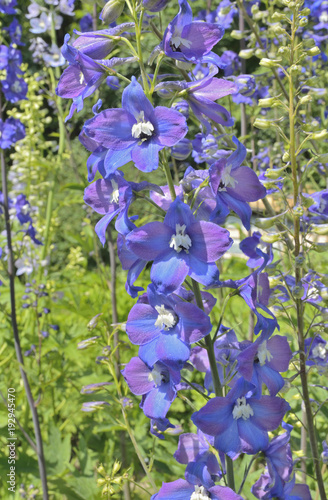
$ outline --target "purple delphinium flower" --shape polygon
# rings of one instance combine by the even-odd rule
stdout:
[[[15,8],[17,5],[17,0],[0,0],[0,12],[6,14],[15,14],[16,12]]]
[[[180,9],[178,14],[168,26],[164,34],[163,41],[163,45],[165,54],[170,57],[182,61],[189,61],[194,63],[201,62],[212,62],[220,67],[221,63],[219,57],[210,50],[221,40],[225,30],[216,24],[199,21],[192,21],[192,10],[187,1],[188,0],[179,0]]]
[[[275,489],[281,488],[285,483],[289,481],[293,470],[293,462],[291,450],[289,442],[290,440],[290,435],[293,428],[292,426],[282,422],[282,427],[287,430],[286,432],[273,438],[270,442],[268,446],[263,452],[266,458],[268,471]]]
[[[262,333],[253,343],[245,341],[240,344],[242,351],[238,356],[238,364],[237,368],[240,375],[250,382],[252,382],[257,388],[256,394],[261,395],[262,391],[262,382],[268,387],[270,395],[275,396],[284,385],[284,381],[279,372],[284,372],[288,370],[289,363],[292,357],[292,353],[286,337],[279,336],[275,336],[268,339],[266,333]]]
[[[81,32],[74,30],[75,34],[79,35],[77,39],[73,43],[73,47],[89,57],[93,59],[99,60],[107,58],[107,57],[114,48],[116,41],[111,37],[120,35],[127,30],[134,28],[134,23],[123,23],[123,24],[103,30],[85,32]]]
[[[82,33],[92,31],[93,27],[93,20],[91,14],[88,13],[80,19],[79,24],[80,22],[80,28]]]
[[[122,109],[114,108],[103,111],[93,118],[87,121],[84,127],[85,134],[110,152],[104,160],[104,166],[107,176],[118,168],[132,160],[137,168],[145,172],[149,172],[158,168],[158,153],[165,147],[172,147],[186,135],[187,127],[185,118],[177,111],[161,106],[154,108],[146,96],[141,86],[133,76],[131,84],[124,89],[122,97]]]
[[[131,342],[141,346],[139,353],[140,358],[149,365],[153,365],[158,359],[168,363],[177,363],[181,365],[188,360],[190,352],[190,344],[197,342],[211,331],[211,324],[208,316],[194,304],[186,302],[176,295],[172,296],[166,296],[156,292],[154,285],[149,285],[147,293],[140,297],[138,303],[134,305],[129,314],[126,326],[127,333]]]
[[[224,500],[243,500],[242,497],[229,488],[221,486],[214,486],[208,489],[208,490],[203,486],[194,485],[183,479],[179,479],[169,483],[163,483],[159,492],[152,496],[150,500]]]
[[[14,42],[17,46],[18,45],[24,46],[25,44],[21,42],[22,32],[22,27],[21,25],[15,17],[12,22],[5,30],[8,31],[12,45]]]
[[[106,240],[106,230],[109,223],[115,216],[124,217],[132,200],[133,193],[130,185],[124,178],[120,172],[116,172],[105,179],[99,179],[86,188],[84,194],[84,199],[85,203],[92,207],[95,211],[103,216],[101,220],[96,224],[95,230],[102,244],[104,245]]]
[[[11,117],[4,122],[0,119],[0,149],[7,149],[17,142],[25,137],[25,128],[23,124],[18,120]]]
[[[179,463],[187,465],[185,476],[188,481],[195,485],[202,485],[206,488],[210,488],[214,486],[216,481],[218,481],[222,475],[220,466],[214,453],[210,450],[210,446],[214,447],[214,437],[205,434],[198,429],[197,434],[190,433],[182,434],[179,438],[178,450],[174,453],[174,457]]]
[[[240,242],[239,246],[241,250],[249,259],[246,263],[248,267],[252,268],[256,268],[262,264],[264,259],[262,254],[256,251],[259,245],[263,245],[261,242],[261,232],[256,231],[250,236],[245,238]],[[265,244],[266,249],[270,248],[271,245]]]
[[[328,446],[326,441],[324,440],[322,443],[323,450],[321,454],[321,458],[324,464],[327,464],[328,462]]]
[[[203,221],[197,222],[189,207],[178,198],[171,204],[163,222],[152,222],[131,232],[126,238],[128,248],[135,254],[141,258],[154,261],[151,270],[151,279],[160,293],[172,293],[180,286],[188,275],[200,283],[208,286],[218,279],[219,274],[215,262],[230,248],[232,241],[229,236],[229,232],[213,223]]]
[[[74,47],[68,44],[70,37],[67,33],[65,37],[65,42],[62,49],[62,55],[69,61],[69,66],[64,71],[59,81],[56,91],[58,96],[66,98],[72,98],[73,102],[69,114],[65,120],[71,119],[75,110],[80,111],[83,109],[83,103],[84,99],[94,93],[95,91],[107,77],[108,73],[107,69],[119,64],[131,61],[131,58],[114,58],[107,60],[94,60]]]
[[[129,387],[133,394],[143,396],[140,406],[148,418],[157,419],[161,419],[165,418],[172,402],[175,399],[177,391],[176,386],[180,381],[180,372],[170,367],[159,361],[150,367],[137,357],[133,357],[122,371],[122,373]]]
[[[208,401],[205,406],[191,417],[194,424],[204,432],[215,437],[215,447],[232,458],[241,452],[249,454],[254,454],[266,448],[269,442],[268,433],[279,426],[286,412],[290,407],[286,401],[278,397],[266,396],[255,398],[252,394],[254,386],[241,377],[225,397],[216,397]]]
[[[266,190],[259,180],[255,172],[250,168],[242,165],[246,157],[246,148],[234,137],[232,138],[237,148],[227,159],[223,158],[212,164],[209,170],[210,186],[214,194],[217,198],[217,205],[212,218],[218,217],[221,213],[225,215],[227,207],[235,211],[240,218],[246,229],[250,229],[250,219],[252,211],[247,202],[252,202],[264,198],[266,194]]]
[[[322,366],[326,366],[328,362],[328,354],[327,343],[320,335],[316,335],[314,338],[310,337],[305,339],[304,346],[305,344],[305,351],[307,355],[307,359],[306,364],[310,366],[317,365]]]
[[[261,500],[279,499],[288,500],[310,500],[312,499],[309,488],[306,484],[295,484],[295,475],[289,483],[281,483],[277,486],[271,487],[272,483],[272,479],[269,473],[267,471],[265,474],[261,475],[258,481],[252,486],[251,491],[255,497]]]
[[[241,67],[241,62],[239,57],[238,54],[233,51],[229,50],[227,50],[222,54],[221,59],[224,64],[225,64],[224,71],[224,76],[227,77],[232,75],[236,72],[240,72],[239,71]]]
[[[15,73],[7,72],[6,79],[1,81],[2,90],[4,94],[6,100],[12,103],[15,103],[22,99],[26,99],[26,96],[28,88],[27,83],[23,79],[18,77]]]

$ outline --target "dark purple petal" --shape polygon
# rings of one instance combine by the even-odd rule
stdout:
[[[197,222],[191,225],[188,229],[190,233],[192,241],[190,252],[192,256],[204,262],[214,262],[220,258],[231,246],[232,242],[229,231],[211,222],[201,221],[202,222]]]
[[[269,441],[267,432],[259,428],[253,423],[252,418],[245,420],[242,418],[238,418],[238,429],[241,441],[241,451],[246,453],[253,454],[257,453],[259,451],[264,450],[267,446]]]
[[[108,109],[101,112],[93,118],[87,121],[84,127],[85,133],[99,144],[108,149],[115,150],[123,150],[133,145],[137,144],[137,139],[132,137],[132,127],[135,122],[131,114],[124,110],[114,108],[112,109]]]
[[[151,222],[139,228],[137,228],[127,235],[126,242],[128,248],[139,257],[145,260],[153,260],[166,251],[171,255],[172,253],[169,244],[172,234],[172,230],[166,225],[160,222]]]
[[[255,172],[251,168],[244,166],[235,168],[231,171],[231,175],[235,182],[235,187],[227,186],[227,193],[234,197],[238,200],[242,201],[253,202],[263,198],[266,196],[266,189],[260,182]]]
[[[219,435],[227,430],[232,424],[234,420],[232,414],[233,404],[229,399],[222,397],[215,397],[207,402],[205,406],[199,411],[194,413],[191,418],[194,424],[203,432],[214,436]]]
[[[290,408],[289,404],[284,400],[278,397],[262,396],[261,399],[249,398],[248,402],[252,408],[254,412],[254,416],[251,417],[252,423],[261,429],[267,431],[271,431],[277,428],[280,424],[285,414]]]
[[[161,106],[157,106],[154,110],[152,122],[154,125],[157,138],[158,142],[163,146],[171,147],[178,143],[186,134],[188,130],[185,117],[177,111]]]
[[[188,343],[193,343],[198,341],[210,332],[212,327],[210,319],[203,311],[193,304],[182,302],[177,305],[175,309],[180,319],[179,323],[181,330],[180,335],[182,340]]]
[[[158,168],[159,160],[158,153],[163,147],[150,140],[148,140],[136,145],[132,151],[132,159],[138,169],[144,172],[150,172]]]
[[[122,107],[132,115],[137,120],[140,115],[140,112],[143,112],[145,117],[146,121],[148,121],[153,112],[154,108],[146,96],[143,89],[134,76],[132,76],[131,82],[124,90],[122,96]]]
[[[205,286],[213,286],[218,283],[219,279],[219,271],[215,263],[205,263],[195,258],[190,253],[189,258],[189,263],[190,269],[189,273],[190,277],[194,279]]]
[[[170,384],[162,384],[159,386],[154,388],[146,395],[144,400],[142,404],[142,408],[145,414],[148,418],[152,418],[157,419],[165,417],[176,394],[176,391],[172,388]]]
[[[159,336],[160,332],[160,328],[156,327],[155,325],[158,315],[155,309],[151,306],[147,304],[138,303],[133,306],[128,316],[126,328],[127,333],[131,342],[137,345],[142,345],[154,339]]]
[[[216,24],[207,23],[200,21],[194,21],[183,28],[181,35],[182,39],[188,40],[189,44],[183,45],[180,46],[181,51],[186,58],[192,60],[199,59],[204,55],[210,52],[212,48],[217,44],[224,34],[224,29]]]
[[[183,282],[188,274],[189,268],[189,255],[185,255],[183,251],[178,255],[174,250],[157,258],[154,262],[151,269],[151,279],[157,288],[159,292],[165,294],[174,292]]]
[[[136,395],[141,395],[146,394],[154,388],[154,382],[149,380],[149,375],[151,371],[145,363],[138,357],[133,357],[130,361],[126,366],[122,372],[122,376],[123,375],[132,393]]]

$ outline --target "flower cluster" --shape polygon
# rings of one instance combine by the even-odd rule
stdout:
[[[143,2],[141,14],[128,4],[133,21],[98,31],[76,32],[73,42],[67,34],[62,52],[69,64],[62,74],[56,92],[61,97],[74,99],[67,120],[84,107],[84,101],[112,77],[128,83],[123,90],[121,107],[101,110],[102,99],[93,108],[94,116],[84,123],[79,139],[91,154],[87,162],[89,186],[85,190],[84,201],[102,217],[95,228],[101,243],[105,244],[109,224],[116,218],[118,256],[123,268],[128,271],[126,291],[137,300],[127,317],[126,332],[132,344],[139,346],[138,356],[132,358],[121,372],[133,394],[141,397],[140,407],[151,422],[151,432],[160,437],[172,426],[167,415],[180,390],[197,390],[208,402],[191,417],[198,434],[189,433],[181,435],[175,459],[187,465],[185,478],[164,484],[152,499],[226,500],[242,498],[233,491],[232,464],[240,454],[255,455],[261,452],[265,455],[267,469],[251,490],[259,498],[310,498],[307,485],[296,485],[289,444],[290,431],[270,439],[269,433],[278,429],[291,406],[278,394],[286,384],[282,374],[287,371],[293,355],[286,336],[275,335],[279,323],[269,306],[275,290],[270,289],[269,274],[274,266],[272,244],[260,249],[262,234],[257,232],[242,241],[240,248],[249,259],[250,275],[237,279],[221,279],[218,262],[223,259],[233,243],[228,230],[222,226],[232,214],[239,219],[246,230],[250,230],[253,212],[250,204],[266,198],[267,190],[247,161],[247,149],[237,138],[226,133],[224,128],[233,126],[234,120],[229,111],[216,101],[232,94],[235,104],[251,104],[268,95],[268,88],[257,84],[253,76],[241,73],[239,57],[230,50],[220,56],[213,50],[238,11],[228,2],[221,2],[220,8],[195,20],[188,0],[179,0],[179,11],[166,28],[159,45],[153,48],[149,63],[157,62],[153,73],[146,73],[140,41],[145,11],[156,12],[164,8],[166,2]],[[240,296],[255,319],[251,340],[238,340],[236,333],[221,321],[213,335],[210,315],[215,303],[216,290],[229,288],[229,297]],[[311,294],[310,287],[321,285],[320,277],[313,274],[302,277],[301,285],[286,274],[286,288],[279,286],[280,297],[299,285],[302,290],[301,299],[321,308]],[[324,340],[317,336],[306,344],[308,363],[326,363],[327,354]],[[151,204],[159,219],[139,223],[134,208],[137,198]],[[129,181],[128,163],[137,179],[158,169],[165,173],[166,185],[157,185],[145,180],[138,182]],[[107,2],[101,18],[113,21],[122,13],[124,6],[122,2]],[[187,380],[185,369],[196,369],[205,374],[204,388],[199,388]],[[129,62],[140,63],[141,78],[122,76],[116,68],[127,69]],[[187,167],[181,176],[178,167],[174,181],[172,174],[176,161],[187,160],[192,149],[194,164]],[[145,291],[134,284],[147,265],[150,269],[150,283]],[[182,79],[176,74],[159,74],[162,60],[181,71]],[[316,199],[311,211],[325,217],[324,208]],[[119,44],[128,52],[119,58],[111,55]],[[155,105],[160,98],[168,100],[169,106]],[[220,68],[229,79],[216,77]],[[130,44],[135,36],[137,50]],[[225,486],[215,485],[222,478]],[[199,125],[195,135],[194,121]]]

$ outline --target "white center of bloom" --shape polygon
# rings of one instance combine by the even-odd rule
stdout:
[[[327,11],[323,11],[320,16],[319,19],[320,22],[323,23],[327,23],[328,21],[328,13]]]
[[[261,366],[263,366],[266,362],[267,361],[272,361],[270,360],[274,357],[273,356],[271,353],[267,348],[267,341],[264,341],[259,345],[257,355],[258,358]]]
[[[327,350],[324,343],[318,343],[312,350],[312,356],[315,358],[325,359],[327,351]]]
[[[318,300],[320,296],[319,293],[318,288],[317,288],[314,286],[310,286],[308,290],[308,297],[312,300]]]
[[[85,81],[83,72],[81,70],[80,75],[79,83],[82,85]]]
[[[232,166],[229,166],[224,169],[218,191],[226,191],[226,188],[232,186],[230,187],[235,188],[235,185],[239,182],[231,176],[231,172]]]
[[[20,82],[16,80],[14,84],[10,86],[12,91],[17,93],[21,91],[22,89],[21,83]]]
[[[110,202],[113,203],[119,203],[119,188],[117,182],[113,179],[111,180],[112,192],[110,196]]]
[[[161,385],[163,379],[162,378],[162,374],[160,369],[155,363],[153,370],[149,373],[148,377],[148,381],[150,382],[154,382],[156,387],[160,385]]]
[[[179,28],[181,29],[176,28],[170,42],[173,47],[177,50],[182,45],[183,45],[187,48],[190,48],[192,43],[190,40],[182,38],[182,31],[183,27]]]
[[[210,496],[208,496],[208,493],[204,487],[205,486],[197,486],[196,484],[195,489],[190,498],[190,500],[210,500]]]
[[[176,325],[176,320],[174,315],[170,310],[166,309],[164,305],[160,305],[162,306],[155,306],[156,311],[158,312],[158,316],[155,323],[155,326],[165,330],[169,330],[171,328]]]
[[[250,418],[250,416],[253,416],[254,414],[253,410],[250,405],[246,402],[246,397],[242,397],[237,399],[236,403],[233,410],[233,418],[236,419],[243,418],[243,420],[246,420]]]
[[[173,235],[170,241],[170,247],[175,249],[174,250],[178,253],[179,253],[183,250],[185,250],[187,254],[189,249],[189,248],[193,245],[190,238],[188,234],[185,234],[186,225],[185,224],[181,225],[180,224],[176,224],[176,234]]]
[[[140,112],[137,118],[137,123],[134,124],[132,128],[132,136],[135,138],[139,138],[142,136],[146,136],[151,137],[154,131],[154,127],[152,123],[149,121],[145,121],[144,111],[140,111]],[[143,140],[147,139],[147,137],[144,137]]]

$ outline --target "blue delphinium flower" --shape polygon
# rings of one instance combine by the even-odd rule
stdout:
[[[195,343],[209,333],[212,327],[208,316],[194,304],[187,302],[176,295],[166,296],[156,292],[154,285],[149,285],[147,293],[140,297],[137,304],[132,307],[128,317],[126,328],[130,341],[134,344],[140,345],[139,357],[149,365],[153,365],[158,359],[168,363],[176,363],[181,365],[188,360],[190,353],[190,344]]]
[[[247,202],[256,201],[265,197],[266,190],[259,180],[255,172],[250,168],[242,165],[246,157],[246,148],[233,136],[233,140],[237,148],[227,159],[223,158],[212,164],[209,170],[210,186],[217,199],[217,206],[213,215],[213,219],[219,217],[221,220],[220,213],[224,221],[226,214],[227,208],[234,210],[240,218],[246,229],[250,229],[250,219],[252,211]]]
[[[163,45],[165,54],[170,57],[182,61],[189,61],[194,63],[201,62],[211,62],[220,67],[221,65],[220,58],[210,50],[221,40],[225,30],[216,24],[199,21],[192,21],[192,12],[191,8],[186,0],[179,0],[180,9],[178,14],[168,26],[164,34],[163,41]]]
[[[180,372],[170,367],[159,361],[152,366],[148,366],[139,357],[134,357],[129,362],[124,369],[122,373],[130,389],[134,394],[143,396],[140,406],[148,418],[159,419],[165,418],[172,402],[175,399],[177,391],[176,387],[180,381]]]
[[[198,429],[197,434],[189,433],[180,435],[178,447],[177,451],[174,453],[174,457],[179,463],[187,465],[185,476],[190,483],[197,485],[202,485],[206,488],[210,488],[214,486],[216,481],[220,479],[222,475],[221,468],[215,455],[211,450],[210,447],[214,447],[214,437],[205,434]],[[221,460],[224,464],[224,456],[222,453]]]
[[[229,236],[229,232],[213,223],[203,221],[197,222],[189,207],[178,198],[171,204],[163,222],[152,222],[131,232],[126,238],[127,244],[131,251],[141,258],[154,261],[151,270],[151,279],[160,293],[172,293],[180,286],[188,275],[197,281],[205,285],[210,285],[218,279],[219,273],[215,262],[230,248],[232,241]]]
[[[269,396],[264,396],[257,398],[253,396],[253,385],[241,378],[228,393],[226,397],[216,397],[208,401],[202,409],[192,415],[192,422],[204,432],[215,437],[215,447],[232,458],[236,457],[240,452],[254,454],[268,446],[268,432],[277,428],[280,424],[284,415],[289,408],[289,404],[281,398]]]
[[[268,339],[265,332],[253,342],[245,341],[240,344],[242,351],[237,358],[238,364],[237,368],[239,373],[247,380],[253,383],[257,388],[256,394],[262,394],[262,382],[268,387],[270,395],[275,396],[281,389],[284,385],[284,381],[279,372],[284,372],[288,370],[289,363],[292,357],[292,353],[286,337],[279,336],[275,336]]]
[[[15,8],[17,5],[17,0],[0,0],[0,12],[6,14],[15,14],[16,12]]]
[[[160,106],[154,108],[146,96],[141,86],[133,76],[131,84],[124,89],[122,97],[122,109],[114,108],[103,111],[85,123],[84,130],[85,134],[95,141],[101,146],[107,149],[108,153],[104,161],[104,167],[107,175],[114,172],[118,168],[132,160],[137,168],[145,172],[149,172],[158,168],[158,152],[164,148],[173,146],[187,134],[187,127],[185,117],[175,110]]]
[[[7,149],[17,142],[25,137],[25,128],[23,124],[18,120],[11,117],[3,122],[0,118],[0,149]]]

